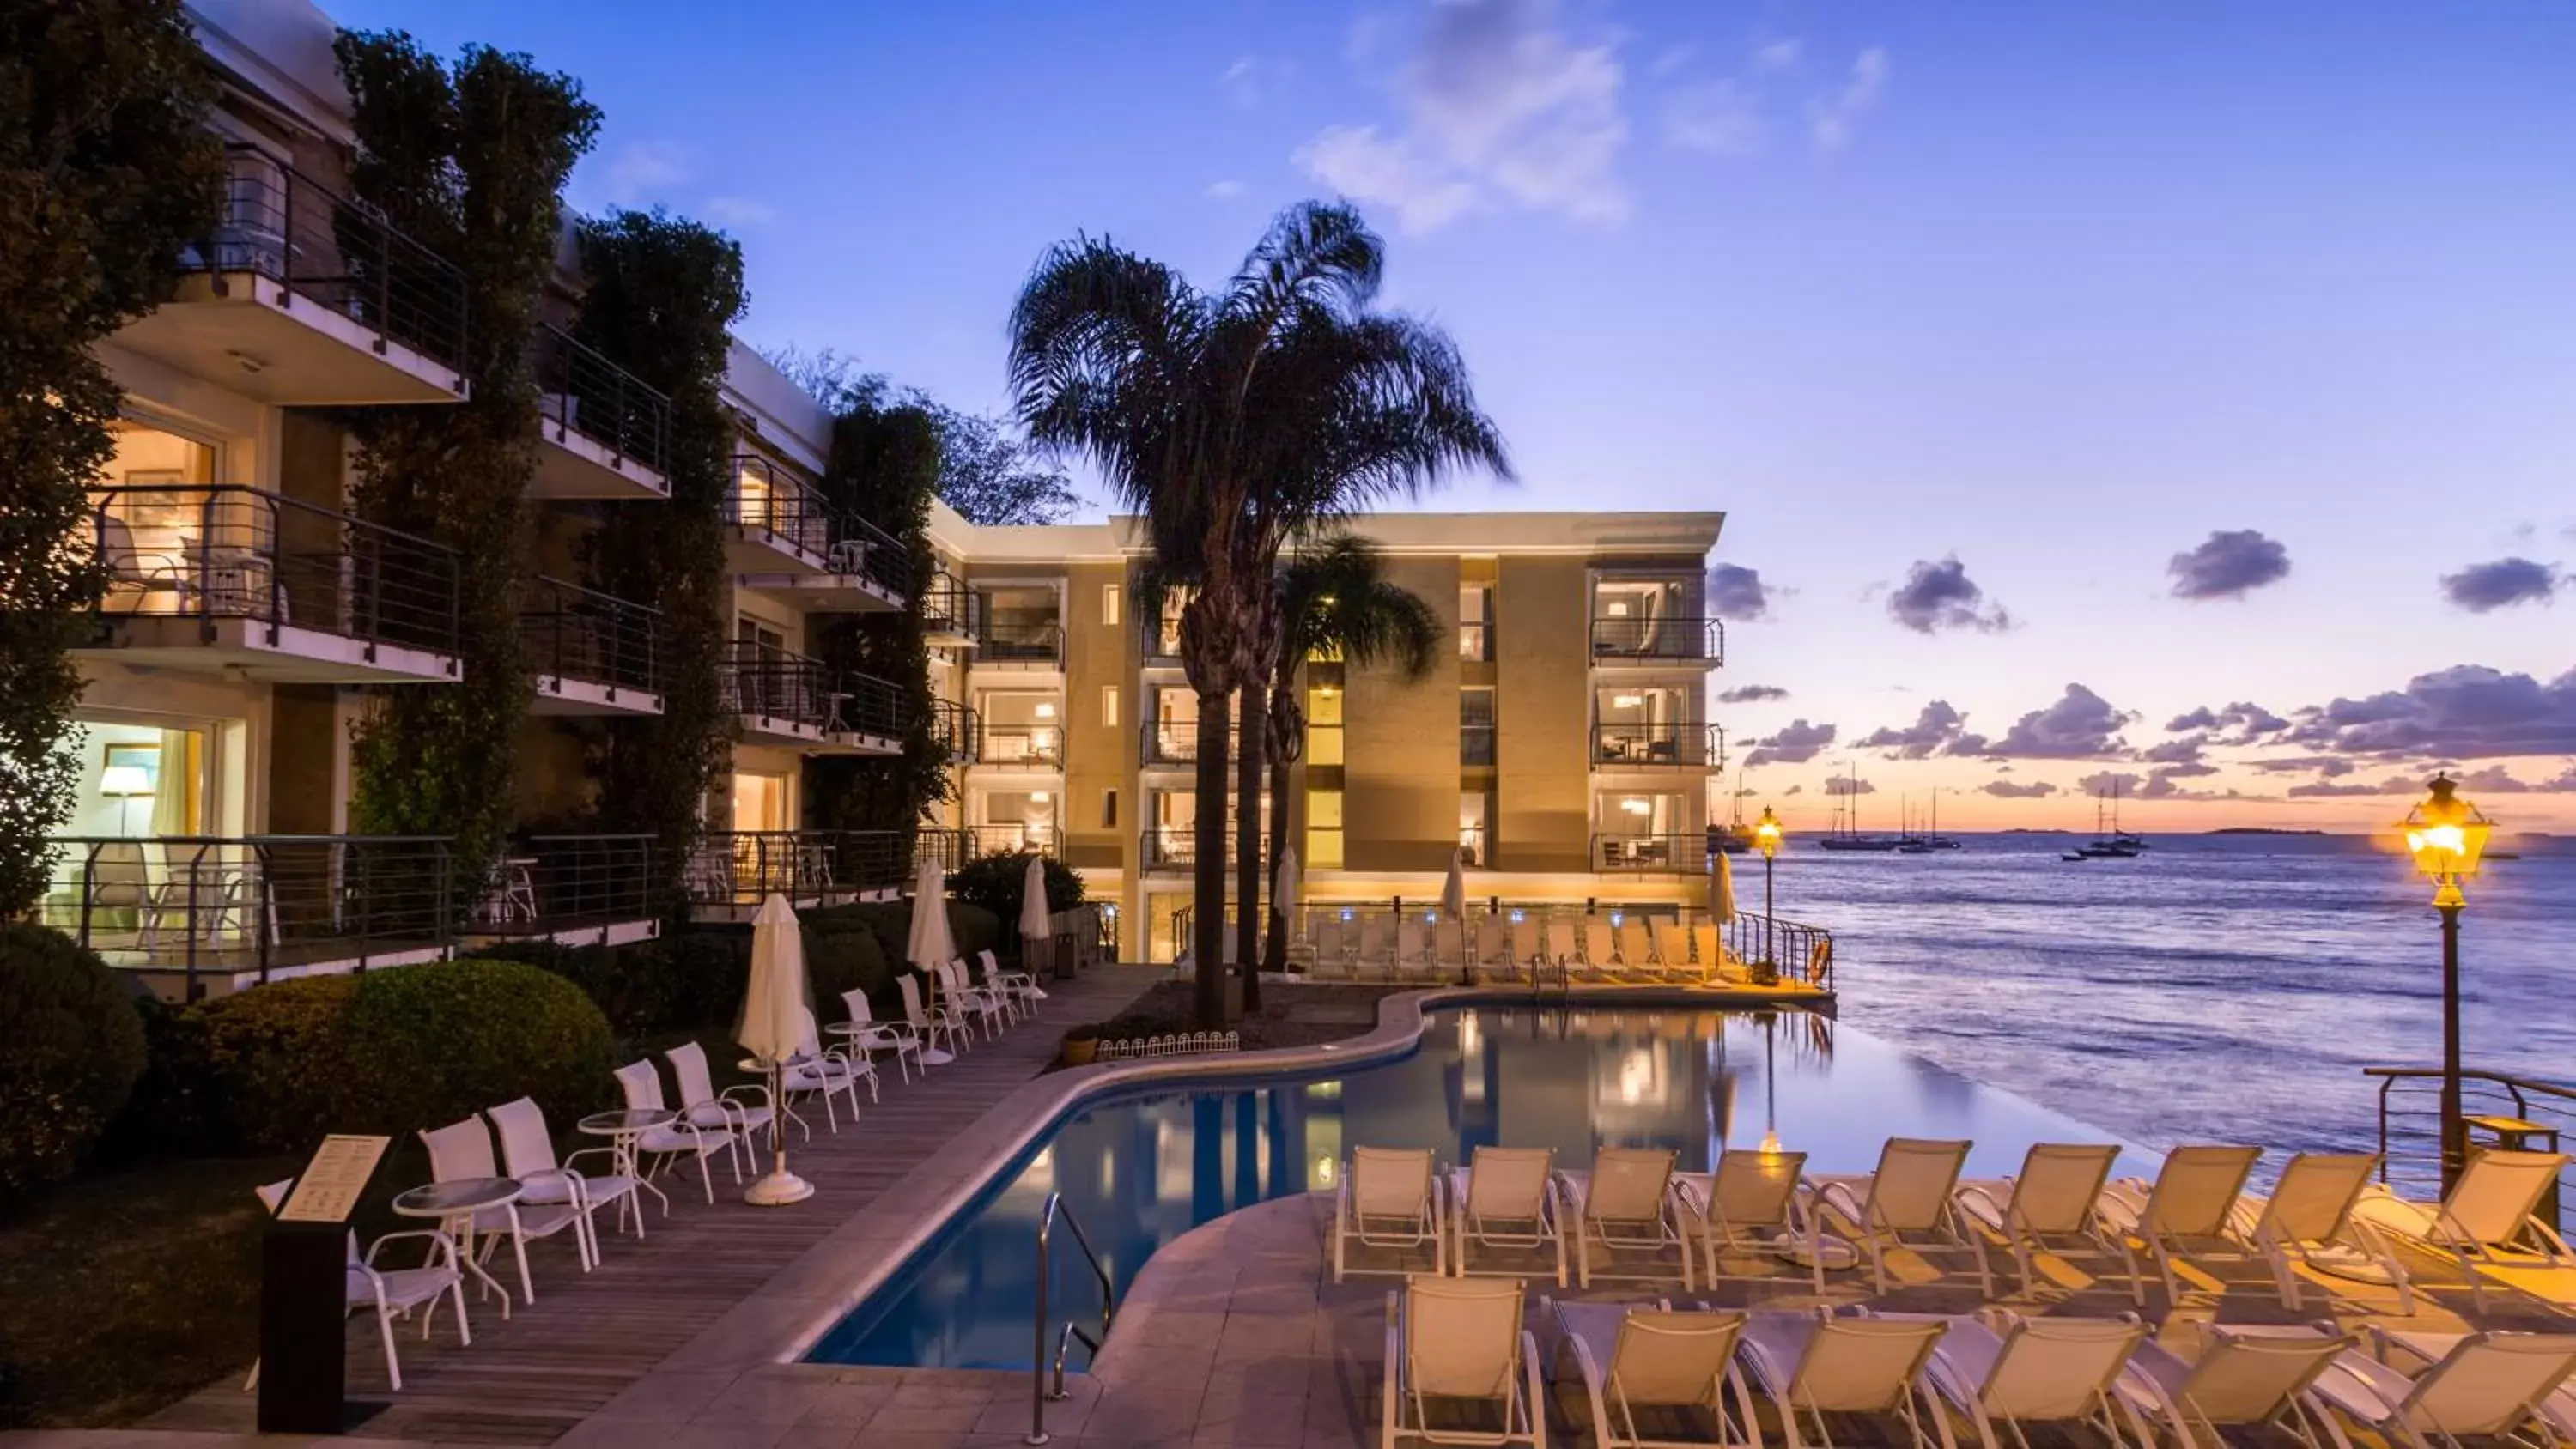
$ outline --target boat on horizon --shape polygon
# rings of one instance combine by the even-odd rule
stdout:
[[[1831,851],[1875,853],[1894,853],[1904,844],[1903,837],[1865,834],[1857,828],[1857,800],[1862,781],[1847,761],[1846,776],[1851,789],[1837,799],[1834,821],[1827,835],[1817,840],[1818,847]]]
[[[2097,838],[2087,845],[2079,846],[2061,857],[2066,860],[2087,859],[2133,859],[2151,847],[2144,839],[2123,829],[2120,825],[2118,815],[2120,784],[2115,778],[2109,792],[2109,823],[2107,834],[2104,829],[2102,797],[2097,795]]]

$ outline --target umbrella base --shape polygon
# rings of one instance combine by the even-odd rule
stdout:
[[[953,1062],[957,1059],[952,1053],[933,1047],[925,1047],[920,1054],[920,1061],[925,1065],[945,1065]]]
[[[762,1177],[745,1192],[744,1201],[752,1206],[783,1206],[803,1201],[813,1196],[815,1190],[812,1184],[781,1167]]]

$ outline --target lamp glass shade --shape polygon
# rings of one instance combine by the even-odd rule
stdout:
[[[2454,783],[2446,777],[2436,777],[2425,800],[2416,805],[2398,827],[2420,874],[2439,880],[2476,876],[2492,824],[2469,802],[2456,796]]]
[[[1783,827],[1770,807],[1766,806],[1753,831],[1754,839],[1758,849],[1767,857],[1775,855],[1783,840],[1784,834]]]
[[[150,773],[139,765],[110,765],[103,768],[99,793],[106,797],[136,797],[153,795],[155,791]]]

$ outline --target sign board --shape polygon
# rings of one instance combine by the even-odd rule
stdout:
[[[292,1194],[276,1217],[285,1222],[346,1223],[392,1139],[382,1136],[333,1134],[326,1137],[295,1184]]]

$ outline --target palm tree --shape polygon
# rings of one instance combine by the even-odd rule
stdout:
[[[1418,680],[1429,672],[1446,631],[1435,609],[1422,598],[1385,578],[1383,557],[1370,539],[1338,533],[1311,550],[1300,551],[1279,573],[1275,596],[1280,644],[1268,690],[1266,748],[1272,806],[1269,830],[1270,928],[1263,970],[1284,971],[1288,924],[1277,897],[1277,867],[1288,840],[1289,770],[1304,753],[1307,723],[1298,686],[1305,662],[1319,655],[1337,656],[1348,666],[1392,665],[1407,680]]]

